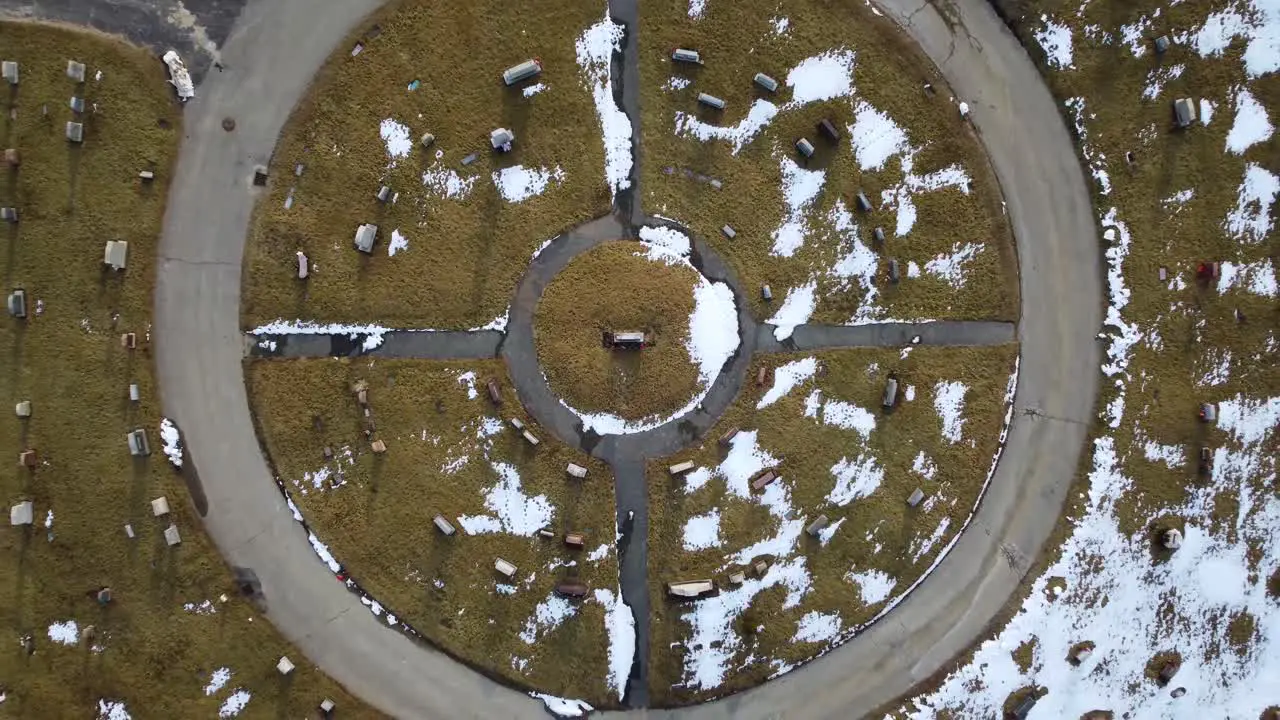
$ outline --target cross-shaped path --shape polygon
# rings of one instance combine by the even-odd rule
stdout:
[[[532,314],[540,289],[574,254],[604,240],[632,237],[647,218],[639,204],[640,131],[637,0],[612,0],[609,14],[628,31],[613,67],[615,96],[632,120],[635,157],[631,191],[619,194],[612,215],[567,233],[535,260],[517,290],[506,335],[392,333],[374,354],[409,357],[490,357],[498,350],[507,360],[522,401],[539,421],[566,442],[587,447],[614,466],[618,515],[627,534],[620,547],[623,595],[636,614],[638,641],[627,704],[644,707],[648,612],[644,459],[676,451],[707,429],[735,396],[752,351],[902,344],[909,334],[937,345],[1021,341],[1020,383],[1005,451],[986,497],[950,555],[889,615],[823,658],[776,680],[720,701],[675,711],[647,711],[646,716],[693,718],[856,718],[913,687],[978,638],[1018,585],[1027,565],[1003,562],[1011,548],[1027,558],[1037,555],[1056,521],[1076,467],[1096,397],[1099,354],[1094,337],[1101,323],[1100,253],[1088,192],[1069,136],[1035,66],[983,0],[954,0],[939,7],[921,0],[877,0],[877,4],[904,27],[973,109],[973,118],[1004,191],[1018,246],[1023,300],[1020,324],[955,323],[859,328],[801,326],[785,349],[748,315],[737,288],[742,349],[726,366],[707,400],[687,421],[630,436],[585,438],[542,381],[532,341]],[[186,134],[170,195],[158,265],[155,326],[156,360],[166,413],[183,428],[191,463],[200,471],[206,527],[230,565],[254,568],[263,588],[269,619],[318,666],[384,712],[403,718],[538,717],[538,705],[378,622],[318,561],[272,480],[254,434],[241,368],[246,342],[239,324],[241,258],[253,204],[252,167],[268,162],[284,122],[328,54],[378,6],[380,0],[250,0],[221,51],[226,71],[208,75],[187,107]],[[331,354],[333,339],[292,337],[279,351],[286,355]],[[727,267],[700,243],[700,270],[712,279],[730,279]],[[237,118],[235,133],[222,131],[223,117]]]

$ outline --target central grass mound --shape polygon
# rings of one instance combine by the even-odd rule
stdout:
[[[699,367],[689,356],[690,319],[695,307],[694,289],[700,278],[691,265],[651,259],[642,243],[620,241],[604,245],[574,260],[548,287],[540,300],[535,317],[535,337],[539,360],[552,390],[573,408],[583,413],[609,413],[630,422],[669,415],[682,409],[699,391]],[[605,332],[641,331],[647,334],[644,349],[609,348],[604,343]]]

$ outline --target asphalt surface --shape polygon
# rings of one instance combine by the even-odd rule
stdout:
[[[240,366],[248,345],[238,325],[241,257],[256,192],[251,183],[252,167],[267,162],[285,120],[321,64],[379,0],[251,0],[220,50],[225,72],[210,73],[187,108],[186,132],[166,216],[156,290],[156,360],[167,415],[179,423],[209,503],[205,526],[231,565],[252,568],[261,582],[269,619],[313,662],[375,707],[400,718],[544,717],[540,704],[385,626],[319,562],[276,488],[254,434]],[[883,0],[879,6],[899,20],[973,109],[973,121],[1000,179],[1018,243],[1022,277],[1021,376],[1008,443],[986,498],[949,556],[892,613],[840,648],[786,676],[724,700],[678,711],[633,711],[636,716],[706,718],[856,718],[905,692],[983,635],[1054,526],[1082,450],[1097,390],[1099,353],[1094,336],[1101,323],[1100,252],[1083,174],[1061,117],[1028,56],[982,0],[949,0],[945,20],[933,6],[907,0]],[[645,570],[643,517],[629,518],[629,487],[643,489],[638,456],[689,442],[688,431],[671,425],[634,436],[583,439],[595,454],[614,458],[620,518],[632,524],[622,544],[624,576]],[[580,243],[632,225],[643,213],[633,205],[581,231]],[[634,66],[624,50],[620,93],[627,112],[637,110]],[[514,375],[537,371],[536,363],[511,363],[522,323],[513,322],[502,348]],[[575,438],[572,421],[540,418],[558,437]],[[511,310],[513,319],[537,297],[520,289]],[[628,12],[634,29],[635,1],[610,3],[619,17]],[[713,407],[690,421],[709,425],[719,411]],[[627,601],[644,617],[647,607],[633,591]],[[238,120],[234,133],[220,129],[223,116]],[[753,327],[743,342],[752,346],[760,332]],[[515,379],[522,392],[536,385]]]

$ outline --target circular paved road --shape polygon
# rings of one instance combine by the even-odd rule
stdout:
[[[156,359],[166,413],[180,425],[207,501],[206,527],[230,564],[254,569],[262,584],[269,619],[319,667],[382,711],[403,718],[543,718],[539,704],[392,630],[369,613],[314,555],[302,528],[294,521],[264,462],[250,417],[241,366],[244,349],[239,322],[241,258],[253,203],[252,167],[268,160],[288,115],[330,52],[381,0],[251,0],[221,51],[226,71],[210,75],[186,110],[186,130],[165,220],[156,290]],[[1033,63],[983,0],[948,0],[941,13],[925,0],[877,0],[919,44],[974,111],[972,115],[1002,185],[1018,244],[1022,297],[1020,381],[1008,443],[990,488],[971,524],[942,564],[890,614],[841,647],[787,676],[723,700],[678,711],[648,711],[645,716],[699,719],[776,717],[845,718],[860,716],[903,693],[982,636],[991,617],[1003,606],[1055,524],[1080,456],[1096,397],[1099,354],[1094,338],[1101,322],[1100,251],[1085,181],[1065,126]],[[224,115],[237,118],[234,134],[220,129]]]

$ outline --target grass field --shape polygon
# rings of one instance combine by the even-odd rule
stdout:
[[[363,51],[351,55],[356,38],[336,51],[293,116],[274,155],[272,187],[258,210],[245,257],[244,322],[251,327],[282,317],[337,322],[379,322],[391,327],[472,328],[503,315],[519,277],[536,248],[568,227],[608,211],[611,196],[604,177],[604,153],[592,97],[575,58],[575,40],[590,25],[603,17],[603,3],[540,0],[515,7],[492,0],[460,4],[429,0],[402,0],[377,13],[362,37]],[[531,96],[502,83],[502,70],[536,56],[545,68],[538,80],[546,89]],[[361,255],[351,243],[360,223],[377,223],[380,232],[372,256]],[[488,132],[501,126],[512,130],[517,138],[509,154],[493,153]],[[295,251],[304,250],[312,261],[312,279],[303,287],[293,279]],[[394,203],[380,204],[375,196],[384,183],[400,195]],[[390,256],[394,230],[406,244]],[[430,149],[418,144],[424,132],[436,136]],[[541,194],[513,201],[541,185]],[[466,167],[461,161],[474,152],[478,159]]]
[[[694,310],[694,287],[698,281],[697,272],[686,264],[669,264],[647,258],[639,243],[608,243],[578,258],[554,279],[539,300],[534,329],[540,363],[553,391],[571,406],[585,413],[607,412],[632,421],[668,414],[684,406],[698,391],[699,370],[686,347],[690,334],[689,319]],[[602,345],[602,332],[644,330],[650,336],[643,350],[613,350]]]
[[[1266,582],[1280,564],[1271,546],[1277,526],[1274,491],[1280,375],[1273,357],[1280,310],[1275,301],[1275,246],[1270,215],[1280,151],[1264,117],[1280,104],[1274,52],[1255,39],[1274,32],[1275,21],[1244,2],[1058,2],[1043,0],[1007,0],[997,3],[1042,69],[1076,136],[1092,187],[1109,261],[1108,361],[1093,441],[1059,526],[1017,597],[996,620],[997,636],[934,678],[896,717],[966,717],[1002,707],[1013,688],[1036,684],[1049,689],[1036,711],[1074,718],[1084,706],[1140,713],[1161,712],[1173,686],[1192,689],[1177,709],[1204,717],[1258,717],[1273,699],[1254,678],[1275,648],[1274,639],[1256,628],[1274,625],[1276,604],[1266,599]],[[1175,553],[1151,551],[1151,527],[1163,523],[1181,526],[1192,540]],[[1151,682],[1152,665],[1173,652],[1183,659],[1178,676],[1164,692]],[[1186,131],[1172,132],[1172,101],[1191,97],[1201,117]],[[1093,662],[1082,670],[1067,666],[1061,649],[1083,640],[1096,642]],[[1241,583],[1190,584],[1188,572],[1207,567],[1241,575]],[[1218,403],[1219,427],[1197,422],[1199,404]],[[1197,282],[1198,264],[1222,261],[1222,277]],[[1167,33],[1174,42],[1167,54],[1156,55],[1151,40]],[[1196,458],[1203,447],[1213,456],[1213,471],[1201,475]],[[1035,650],[1009,659],[1009,651],[1030,643]],[[1255,103],[1263,109],[1261,123],[1247,109]]]
[[[0,494],[6,506],[25,500],[34,502],[35,525],[27,530],[6,525],[0,533],[0,622],[7,648],[0,656],[0,717],[94,717],[109,704],[121,703],[135,717],[209,717],[246,702],[243,717],[305,716],[327,695],[351,718],[374,715],[306,662],[252,607],[237,598],[228,569],[203,531],[181,482],[160,451],[160,404],[148,344],[155,254],[170,174],[183,120],[161,62],[152,55],[104,36],[44,25],[4,22],[0,26],[0,59],[20,62],[20,85],[4,85],[3,147],[20,151],[21,167],[1,170],[0,206],[17,206],[21,222],[3,227],[8,249],[1,260],[6,289],[25,288],[29,317],[24,321],[5,316],[0,335],[9,360],[0,376],[0,394],[8,404],[29,399],[33,415],[24,421],[7,410],[0,418],[0,439],[10,460],[0,465]],[[84,144],[71,146],[63,136],[72,94],[85,98]],[[104,243],[114,239],[129,241],[128,270],[117,274],[102,265]],[[148,430],[154,454],[145,460],[131,459],[123,436],[138,426]],[[65,73],[68,58],[86,63],[88,80],[80,89]],[[152,516],[149,500],[166,495],[173,511],[167,521]],[[30,472],[13,461],[22,449],[35,448],[41,464]],[[161,536],[169,521],[180,529],[183,544],[169,549]],[[285,684],[274,664],[286,654],[299,666]],[[114,600],[102,608],[86,592],[106,585]],[[120,347],[122,332],[137,332],[139,347],[131,353]],[[137,173],[149,169],[157,175],[153,184],[141,185]],[[131,382],[140,386],[141,402],[127,400]],[[30,635],[35,654],[24,653],[18,639]],[[213,679],[221,668],[231,675],[219,689]],[[137,538],[127,538],[124,525],[131,523]]]
[[[606,687],[607,651],[604,605],[591,598],[570,603],[554,599],[551,592],[561,577],[576,577],[593,589],[617,590],[613,488],[606,466],[557,443],[533,426],[543,443],[532,449],[506,421],[515,416],[530,423],[507,380],[502,362],[348,361],[325,359],[300,361],[256,361],[247,366],[250,393],[263,438],[277,471],[312,529],[353,577],[392,613],[451,654],[509,683],[606,707],[617,704]],[[372,454],[363,432],[365,421],[350,387],[366,382],[375,436],[387,444],[386,454]],[[484,386],[491,378],[502,384],[503,407],[495,411]],[[517,565],[515,579],[506,582],[493,570],[496,557]],[[431,521],[440,513],[459,530],[452,538],[441,535]],[[562,543],[568,531],[585,533],[585,549],[572,551]],[[568,479],[564,468],[571,461],[589,469],[584,481]],[[546,620],[570,606],[577,615]],[[551,540],[536,535],[542,526],[556,532]],[[334,461],[326,462],[322,453],[326,446],[334,450]]]
[[[640,35],[644,142],[644,204],[650,211],[681,220],[730,260],[745,286],[753,288],[755,313],[763,319],[775,314],[788,289],[802,288],[796,300],[814,294],[813,321],[845,323],[855,320],[935,318],[1012,319],[1017,317],[1016,262],[995,179],[972,131],[962,119],[936,71],[888,20],[859,3],[834,4],[805,0],[750,6],[708,2],[701,17],[691,20],[685,0],[662,0],[645,8]],[[732,139],[700,141],[700,123],[737,129]],[[674,47],[694,48],[703,55],[702,67],[671,62]],[[843,136],[834,144],[816,135],[815,124],[828,117]],[[798,137],[808,138],[818,150],[806,163],[792,148]],[[703,92],[725,99],[727,107],[718,112],[698,105],[696,99]],[[781,84],[775,95],[752,83],[755,72],[767,73]],[[889,284],[884,262],[890,256],[900,261],[902,283]],[[856,211],[854,197],[861,189],[877,208],[867,216]],[[722,190],[684,175],[685,168],[723,181]],[[873,228],[882,227],[887,237],[884,251],[873,252]],[[754,289],[767,282],[777,296],[771,305],[760,299]],[[852,87],[840,66],[852,51]],[[738,231],[733,241],[720,234],[725,224]],[[914,207],[914,227],[906,225],[908,203]],[[794,67],[797,84],[787,86]],[[937,94],[925,94],[926,81]]]
[[[749,387],[699,448],[650,465],[651,579],[654,611],[651,619],[652,691],[655,704],[687,704],[748,687],[811,658],[868,622],[922,573],[968,517],[987,476],[1004,418],[1004,396],[1017,349],[1013,346],[978,349],[915,348],[905,355],[897,350],[852,350],[756,359],[750,377],[763,365],[774,377],[770,389]],[[664,582],[714,577],[722,596],[689,604],[672,602],[664,596]],[[759,588],[735,589],[727,581],[728,572],[741,569],[762,557],[774,566]],[[937,408],[938,399],[955,391],[961,383],[960,427],[947,426]],[[778,467],[781,478],[763,492],[747,490],[747,477],[758,467]],[[803,528],[824,513],[835,527],[824,542],[803,534]],[[880,406],[890,372],[899,380],[899,405],[889,415]],[[701,468],[682,478],[671,478],[666,466],[687,459]],[[718,446],[716,439],[732,427],[741,430],[730,448]],[[908,508],[906,498],[918,487],[928,498],[916,508]],[[712,538],[689,529],[714,516]],[[720,683],[692,667],[720,666]],[[751,454],[772,456],[772,460],[751,461]]]

